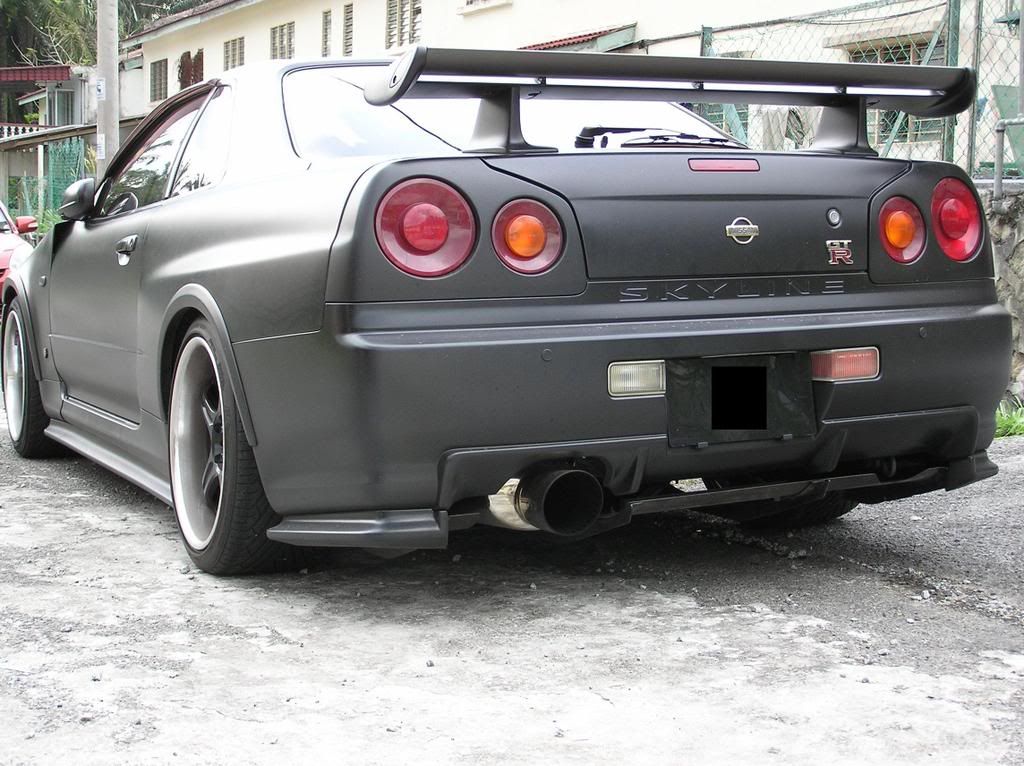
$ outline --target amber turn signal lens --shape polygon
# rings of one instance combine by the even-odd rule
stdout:
[[[885,222],[885,235],[889,243],[895,248],[902,250],[909,246],[915,238],[916,230],[914,221],[910,214],[901,210],[897,210],[889,215]]]
[[[523,214],[517,216],[510,221],[505,232],[505,241],[512,253],[520,258],[529,259],[539,254],[545,247],[547,237],[543,223],[535,216]]]
[[[915,262],[923,254],[926,234],[924,219],[917,205],[906,197],[896,196],[887,200],[882,206],[879,216],[879,238],[888,255],[896,262],[905,265]]]

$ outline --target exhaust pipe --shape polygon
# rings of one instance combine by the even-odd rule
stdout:
[[[596,522],[604,506],[604,491],[600,482],[594,474],[583,470],[570,469],[542,471],[527,475],[519,482],[514,495],[513,504],[517,515],[531,526],[557,535],[570,536],[583,533]]]

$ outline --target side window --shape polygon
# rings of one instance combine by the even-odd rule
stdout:
[[[203,97],[188,102],[166,116],[109,184],[100,208],[100,216],[107,216],[134,210],[161,200],[164,196],[176,155],[197,111],[203,102]]]
[[[222,88],[217,91],[200,116],[194,130],[185,147],[171,191],[170,196],[182,195],[219,182],[225,174],[230,141],[231,113],[232,104],[229,89]]]

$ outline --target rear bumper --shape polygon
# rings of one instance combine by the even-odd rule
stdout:
[[[237,343],[234,347],[258,440],[256,454],[269,500],[282,515],[345,511],[451,507],[457,500],[491,493],[532,464],[548,460],[587,459],[595,462],[612,492],[630,495],[645,483],[684,477],[784,471],[819,477],[855,461],[912,455],[943,466],[986,449],[994,434],[994,412],[1009,376],[1010,319],[1000,305],[966,305],[768,316],[466,327],[450,320],[459,314],[449,303],[423,303],[415,330],[365,328],[360,305],[328,304],[321,332]],[[882,359],[882,377],[870,382],[814,385],[819,431],[811,438],[712,445],[703,449],[669,447],[667,435],[668,416],[666,398],[612,399],[607,394],[607,366],[612,361],[805,351],[877,345]]]

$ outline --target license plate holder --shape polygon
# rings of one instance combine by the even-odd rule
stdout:
[[[764,355],[710,357],[666,360],[666,392],[669,413],[668,436],[671,447],[701,447],[713,444],[775,439],[782,440],[812,436],[816,433],[810,354],[796,352]]]

